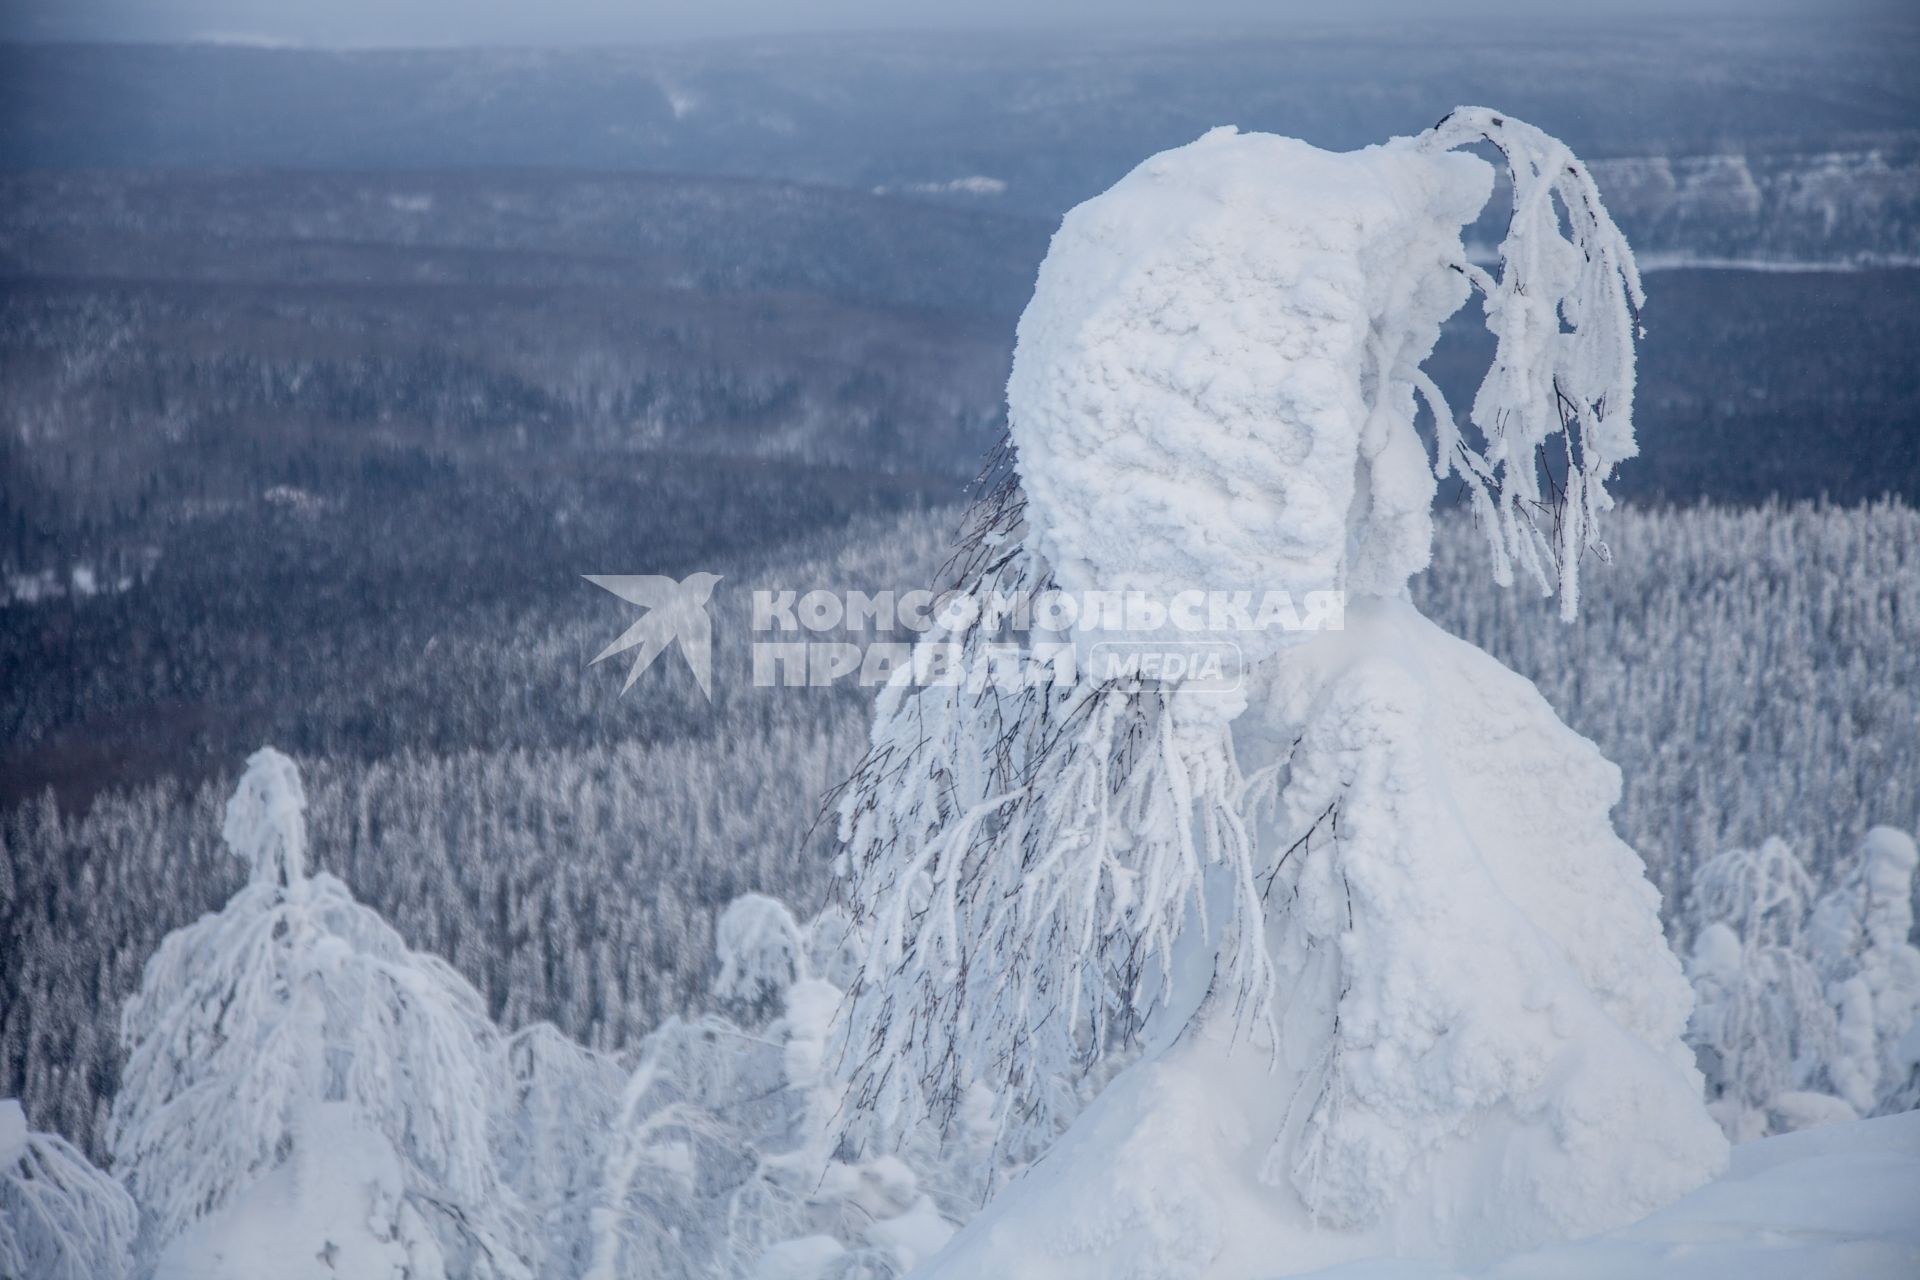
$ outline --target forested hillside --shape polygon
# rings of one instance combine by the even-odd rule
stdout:
[[[629,1045],[667,1013],[699,1007],[709,979],[714,913],[740,892],[765,892],[810,913],[828,889],[830,828],[815,826],[821,800],[863,753],[872,690],[752,688],[747,594],[754,585],[845,583],[875,590],[933,582],[959,519],[952,506],[906,518],[861,520],[844,545],[822,534],[808,554],[740,559],[716,596],[715,700],[709,709],[683,669],[652,670],[621,700],[616,672],[585,665],[623,623],[605,595],[582,583],[561,608],[398,659],[394,689],[417,679],[492,728],[493,746],[431,746],[405,703],[386,709],[392,733],[415,729],[415,745],[373,761],[321,751],[303,757],[317,857],[418,947],[454,961],[508,1028],[544,1018],[600,1049]],[[1725,849],[1780,836],[1822,884],[1871,824],[1914,827],[1920,806],[1920,513],[1910,506],[1627,511],[1613,526],[1614,564],[1590,569],[1581,621],[1562,625],[1551,602],[1487,582],[1480,539],[1463,518],[1444,522],[1434,567],[1414,583],[1422,610],[1536,681],[1557,711],[1621,767],[1626,791],[1614,819],[1665,894],[1669,928],[1684,936],[1680,905],[1695,866]],[[112,1018],[161,935],[225,900],[241,872],[220,847],[218,815],[239,761],[202,783],[167,782],[107,792],[78,812],[46,795],[10,809],[2,829],[13,910],[4,922],[9,989],[0,995],[0,1091],[27,1099],[35,1122],[92,1145],[118,1067]]]

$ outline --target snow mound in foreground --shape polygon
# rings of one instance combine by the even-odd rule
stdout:
[[[1350,1264],[1314,1273],[1318,1280],[1460,1280],[1469,1275],[1495,1280],[1770,1280],[1844,1276],[1852,1280],[1905,1280],[1920,1273],[1920,1112],[1828,1126],[1737,1147],[1728,1174],[1639,1222],[1608,1234],[1511,1258],[1484,1272],[1466,1273],[1431,1264],[1384,1260]]]

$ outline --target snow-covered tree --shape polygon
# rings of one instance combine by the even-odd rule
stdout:
[[[1814,894],[1813,879],[1787,842],[1771,837],[1752,848],[1731,849],[1714,856],[1696,869],[1687,899],[1686,912],[1691,928],[1696,932],[1716,923],[1726,924],[1745,947],[1770,947],[1800,953]]]
[[[0,1276],[29,1280],[118,1280],[129,1272],[137,1222],[136,1207],[121,1186],[57,1135],[31,1132],[19,1101],[0,1099]]]
[[[513,1088],[513,1104],[507,1118],[501,1163],[506,1180],[540,1226],[543,1241],[543,1274],[562,1278],[583,1275],[591,1259],[590,1220],[626,1074],[617,1058],[578,1045],[548,1023],[535,1023],[514,1033],[506,1044]]]
[[[1856,1117],[1842,1095],[1823,1108],[1814,1105],[1840,1047],[1839,1030],[1817,974],[1800,954],[1786,946],[1764,942],[1747,944],[1729,923],[1712,922],[1696,933],[1689,968],[1697,999],[1688,1034],[1706,1078],[1710,1109],[1732,1141],[1746,1141],[1803,1126],[1804,1122]]]
[[[831,1025],[844,992],[813,969],[816,955],[829,964],[849,946],[847,917],[831,910],[803,927],[780,902],[748,894],[727,906],[716,929],[717,1000],[757,1020],[743,1025],[721,1016],[670,1021],[647,1037],[617,1110],[591,1225],[591,1280],[672,1275],[842,1280],[898,1276],[945,1243],[955,1219],[977,1205],[978,1186],[966,1178],[987,1153],[979,1146],[926,1147],[864,1159],[849,1158],[835,1136],[843,1089],[827,1063]]]
[[[1916,1043],[1916,1026],[1920,1024],[1920,951],[1912,944],[1914,876],[1920,857],[1912,838],[1896,828],[1881,826],[1867,832],[1839,884],[1815,904],[1808,927],[1808,948],[1835,1008],[1841,1045],[1832,1070],[1836,1090],[1863,1114],[1904,1108],[1920,1100],[1915,1094],[1915,1073],[1920,1067],[1920,1043]]]
[[[515,1197],[495,1168],[496,1124],[510,1089],[504,1050],[476,992],[445,962],[409,950],[398,934],[329,874],[307,872],[303,790],[294,762],[270,748],[253,755],[226,812],[223,838],[250,870],[248,882],[222,910],[168,936],[147,965],[140,989],[123,1011],[122,1033],[129,1055],[109,1125],[116,1170],[142,1209],[145,1248],[182,1275],[330,1275],[341,1257],[406,1276],[528,1276],[532,1247]]]
[[[711,993],[720,1010],[739,1021],[758,1022],[778,1010],[782,997],[806,971],[808,942],[789,910],[782,903],[757,893],[736,898],[721,914],[715,929],[715,949],[719,967]]]
[[[1632,455],[1633,344],[1641,295],[1632,260],[1584,167],[1550,136],[1495,112],[1462,108],[1423,135],[1344,155],[1226,128],[1152,159],[1062,222],[1021,322],[1007,402],[1014,456],[983,500],[958,565],[958,599],[878,701],[871,754],[839,798],[846,900],[868,945],[839,1036],[859,1126],[907,1143],[925,1113],[952,1124],[987,1084],[1004,1161],[1054,1142],[1087,1065],[1132,1042],[1143,1049],[1030,1174],[977,1217],[929,1274],[1208,1276],[1311,1267],[1383,1245],[1469,1256],[1627,1221],[1709,1177],[1726,1157],[1682,1036],[1691,998],[1639,860],[1608,825],[1619,774],[1558,720],[1531,685],[1417,615],[1405,585],[1429,560],[1438,479],[1458,475],[1473,499],[1496,580],[1524,577],[1575,610],[1580,560],[1595,552],[1613,466]],[[1089,669],[1100,631],[1009,633],[1002,598],[1048,590],[1139,593],[1163,605],[1185,592],[1345,592],[1344,630],[1238,627],[1242,683],[1222,692]],[[1423,369],[1445,319],[1478,292],[1497,346],[1465,427]],[[1072,678],[1021,684],[923,679],[937,668],[1043,640],[1074,649]],[[1487,142],[1502,154],[1513,201],[1495,272],[1473,262],[1459,237],[1491,194],[1494,168],[1461,148]],[[1416,425],[1423,404],[1436,448],[1429,456]]]

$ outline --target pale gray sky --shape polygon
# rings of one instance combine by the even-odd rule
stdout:
[[[987,27],[1165,25],[1188,27],[1294,20],[1351,22],[1371,18],[1433,18],[1450,13],[1550,18],[1573,11],[1561,0],[1142,0],[0,0],[0,34],[9,38],[166,41],[205,40],[359,47],[482,44],[564,44],[607,41],[644,42],[773,32]],[[1588,14],[1701,14],[1898,12],[1903,0],[1591,0],[1577,11]]]

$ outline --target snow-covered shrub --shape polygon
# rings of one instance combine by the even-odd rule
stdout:
[[[1832,1072],[1836,1090],[1863,1114],[1906,1109],[1919,1102],[1915,1082],[1920,1056],[1915,1027],[1920,1023],[1920,951],[1912,944],[1914,875],[1920,860],[1913,838],[1896,828],[1881,826],[1867,832],[1839,884],[1816,903],[1807,929],[1810,954],[1838,1014],[1841,1049]]]
[[[756,893],[737,897],[721,914],[715,929],[715,952],[720,967],[711,992],[720,1010],[743,1021],[757,1022],[776,1011],[783,993],[799,978],[805,966],[808,943],[789,910],[780,902]]]
[[[1850,1115],[1902,1109],[1903,1092],[1914,1076],[1916,1047],[1910,1042],[1920,1009],[1920,952],[1911,943],[1913,874],[1920,857],[1905,832],[1877,826],[1860,842],[1833,889],[1813,902],[1813,878],[1791,848],[1778,838],[1718,855],[1700,865],[1687,898],[1686,920],[1694,939],[1690,970],[1698,997],[1689,1037],[1699,1055],[1716,1114],[1731,1137],[1741,1141]]]
[[[1747,945],[1729,923],[1714,922],[1697,931],[1689,965],[1697,1000],[1688,1033],[1705,1076],[1710,1109],[1732,1141],[1746,1141],[1798,1127],[1790,1121],[1811,1116],[1855,1118],[1852,1109],[1836,1097],[1822,1113],[1808,1108],[1805,1099],[1818,1093],[1839,1047],[1838,1028],[1816,972],[1800,954],[1782,945],[1764,942]]]
[[[675,1017],[647,1036],[615,1112],[600,1185],[589,1219],[590,1247],[586,1280],[626,1280],[630,1277],[713,1274],[727,1249],[726,1202],[753,1166],[753,1153],[727,1113],[729,1103],[769,1091],[775,1082],[765,1073],[742,1068],[744,1033],[719,1018],[692,1022]]]
[[[129,1272],[138,1211],[120,1185],[91,1164],[62,1137],[31,1132],[19,1101],[0,1099],[0,1276],[29,1280],[118,1280]]]
[[[1753,848],[1725,850],[1697,867],[1687,899],[1686,916],[1694,932],[1716,922],[1728,925],[1746,947],[1775,947],[1799,953],[1815,888],[1813,879],[1791,847],[1777,837],[1768,839]]]
[[[896,1277],[935,1251],[953,1231],[953,1220],[977,1204],[979,1182],[967,1178],[987,1152],[958,1146],[854,1160],[838,1145],[835,1126],[843,1091],[827,1061],[830,1028],[844,992],[812,969],[814,954],[829,962],[852,943],[845,916],[830,910],[804,927],[777,901],[749,894],[723,911],[715,942],[722,971],[720,998],[762,1021],[745,1027],[723,1016],[670,1020],[646,1039],[611,1123],[611,1139],[591,1220],[590,1280],[671,1275],[845,1280]]]
[[[577,1278],[590,1263],[590,1217],[612,1133],[612,1126],[627,1074],[618,1060],[573,1042],[548,1023],[535,1023],[514,1033],[506,1043],[513,1093],[502,1142],[501,1167],[506,1180],[537,1223],[544,1241],[542,1275]]]
[[[1639,860],[1608,825],[1619,774],[1557,720],[1532,686],[1418,616],[1404,590],[1429,559],[1437,479],[1466,481],[1498,581],[1521,575],[1575,607],[1578,563],[1597,541],[1612,467],[1631,454],[1632,345],[1640,294],[1631,259],[1583,167],[1556,140],[1496,112],[1465,108],[1424,135],[1345,155],[1227,128],[1152,159],[1062,222],[1021,323],[1008,396],[1015,460],[983,501],[959,563],[959,602],[879,698],[870,755],[839,798],[847,902],[868,945],[840,1033],[852,1091],[847,1136],[910,1143],[927,1112],[951,1127],[987,1085],[1002,1163],[1053,1144],[1088,1066],[1129,1042],[1144,1048],[1035,1168],[978,1216],[929,1274],[1201,1277],[1320,1265],[1385,1245],[1472,1256],[1621,1223],[1703,1181],[1726,1159],[1682,1035],[1691,998]],[[1009,639],[995,597],[1046,589],[1139,592],[1164,603],[1184,591],[1345,592],[1345,630],[1238,629],[1245,680],[1226,694],[1087,672],[1094,632],[1040,634],[1074,649],[1073,677],[1021,686],[915,680],[941,662],[966,670]],[[1445,319],[1478,290],[1497,344],[1466,428],[1421,369]],[[1515,195],[1496,275],[1473,264],[1459,239],[1492,190],[1492,166],[1455,149],[1484,140],[1503,153]],[[1439,447],[1429,458],[1415,425],[1423,402]]]
[[[168,936],[147,964],[141,987],[123,1011],[122,1034],[129,1054],[109,1126],[116,1169],[142,1210],[145,1249],[155,1253],[177,1242],[170,1261],[183,1273],[290,1274],[332,1251],[399,1267],[401,1276],[528,1276],[534,1248],[516,1198],[496,1171],[495,1126],[510,1089],[502,1043],[474,990],[442,960],[409,950],[398,934],[329,875],[305,870],[304,798],[294,763],[274,750],[256,752],[227,810],[224,833],[232,852],[250,866],[249,882],[222,910]]]

